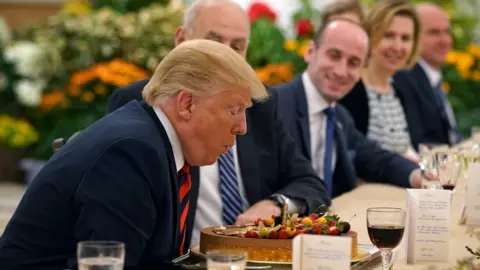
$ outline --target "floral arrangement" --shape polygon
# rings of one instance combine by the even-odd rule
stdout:
[[[302,13],[299,13],[294,16],[294,22],[297,35],[297,38],[293,40],[287,40],[283,32],[276,24],[277,14],[265,3],[256,2],[251,5],[248,10],[248,14],[251,24],[251,34],[249,47],[247,53],[247,60],[256,70],[258,76],[265,84],[272,85],[282,84],[289,81],[297,74],[305,69],[305,63],[303,59],[308,43],[314,35],[314,28],[311,20]]]
[[[443,68],[444,80],[444,90],[448,93],[448,97],[456,114],[458,127],[464,134],[469,135],[471,126],[480,125],[480,118],[477,116],[480,115],[480,46],[475,44],[471,44],[464,50],[453,50],[448,54],[446,63]]]
[[[8,96],[11,103],[21,107],[20,111],[32,120],[39,133],[39,142],[33,152],[36,158],[47,159],[52,153],[51,142],[58,137],[66,137],[86,127],[105,115],[108,97],[118,88],[150,76],[158,64],[173,47],[175,30],[181,23],[184,8],[177,6],[152,5],[135,12],[120,12],[111,8],[92,9],[88,2],[79,0],[68,3],[65,10],[33,26],[15,31],[0,57],[0,67],[8,67],[5,77],[9,83],[5,90],[0,92],[0,97]]]
[[[37,142],[39,137],[37,132],[31,124],[27,121],[23,119],[17,119],[13,117],[6,115],[0,115],[0,146],[12,148],[26,148],[33,144]]]

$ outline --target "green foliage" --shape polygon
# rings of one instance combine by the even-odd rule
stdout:
[[[261,18],[253,23],[251,29],[250,43],[247,52],[247,61],[254,67],[262,67],[268,64],[285,62],[283,46],[285,39],[283,32],[276,25],[266,18]]]
[[[92,5],[94,9],[110,8],[122,13],[132,12],[136,12],[143,8],[153,4],[167,5],[169,2],[169,0],[92,0]]]

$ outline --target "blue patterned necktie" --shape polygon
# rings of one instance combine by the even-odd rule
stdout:
[[[237,218],[243,211],[243,205],[241,197],[239,191],[236,173],[234,158],[233,153],[231,147],[227,153],[220,155],[218,162],[220,178],[220,190],[223,208],[223,220],[226,225],[231,225],[235,223]]]
[[[329,194],[331,197],[333,194],[332,169],[332,164],[334,136],[335,114],[334,108],[328,107],[324,111],[327,117],[326,134],[325,146],[324,167],[324,180],[327,186]]]

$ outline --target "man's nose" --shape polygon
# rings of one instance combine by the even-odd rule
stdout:
[[[238,117],[238,119],[235,119],[233,131],[234,134],[243,135],[245,135],[247,132],[247,127],[246,114],[242,112],[241,116]]]
[[[335,65],[333,70],[335,75],[338,76],[342,77],[346,76],[347,72],[347,63],[344,61],[342,61]]]

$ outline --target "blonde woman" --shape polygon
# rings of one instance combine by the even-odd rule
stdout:
[[[418,158],[416,151],[423,135],[423,127],[418,117],[419,105],[416,96],[416,85],[412,78],[400,71],[411,67],[415,64],[419,50],[420,28],[421,26],[413,5],[404,0],[383,0],[372,6],[364,21],[364,26],[370,38],[370,54],[366,65],[361,74],[361,78],[351,92],[340,101],[350,112],[355,122],[356,128],[370,139],[375,141],[385,149],[401,154],[405,157],[417,162]]]

